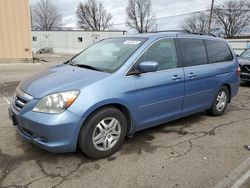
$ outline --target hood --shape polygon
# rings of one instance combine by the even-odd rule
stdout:
[[[250,65],[250,59],[243,58],[239,58],[238,61],[241,66],[244,65]]]
[[[76,89],[80,90],[90,84],[98,81],[110,75],[109,73],[106,73],[92,70],[73,66],[62,64],[40,72],[32,76],[25,79],[19,84],[19,88],[26,93],[36,98],[41,98],[49,94],[64,91],[72,90],[76,90]]]

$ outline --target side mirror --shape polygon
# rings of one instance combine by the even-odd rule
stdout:
[[[141,62],[139,65],[139,69],[140,73],[155,72],[158,70],[158,63],[153,61],[143,61],[145,62]]]
[[[236,57],[239,58],[241,56],[238,54],[236,54]]]

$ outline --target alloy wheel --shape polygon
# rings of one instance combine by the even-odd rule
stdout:
[[[119,121],[115,118],[113,117],[109,117],[100,121],[96,126],[93,133],[92,137],[92,141],[95,148],[100,151],[106,151],[110,149],[115,146],[119,139],[121,135],[121,125]]]
[[[227,102],[227,95],[225,91],[221,91],[218,95],[217,97],[216,108],[219,112],[220,111],[224,110],[225,107]]]

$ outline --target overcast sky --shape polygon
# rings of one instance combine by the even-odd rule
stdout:
[[[186,15],[176,16],[177,15],[203,10],[210,8],[211,4],[211,0],[152,0],[153,12],[156,18],[166,17],[170,16],[172,17],[157,20],[157,24],[158,30],[173,29],[180,29],[181,22],[182,22]],[[125,24],[119,24],[125,22],[126,18],[126,14],[125,9],[127,5],[128,0],[100,0],[104,3],[106,10],[110,12],[113,16],[112,22],[114,23],[114,29],[126,29]],[[84,2],[87,0],[53,0],[53,3],[57,5],[63,17],[63,23],[65,27],[75,27],[77,26],[75,13],[77,6],[79,2]],[[223,3],[226,0],[215,0],[216,5]],[[31,4],[40,0],[30,0]]]

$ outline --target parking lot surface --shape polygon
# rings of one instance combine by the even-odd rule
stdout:
[[[121,150],[112,156],[105,159],[97,160],[88,159],[81,151],[67,154],[54,154],[46,152],[26,141],[20,138],[8,117],[7,109],[13,92],[20,80],[34,72],[47,68],[49,65],[42,65],[22,66],[18,69],[11,66],[3,65],[6,71],[2,71],[0,75],[0,161],[0,187],[119,187],[142,187],[187,188],[230,187],[239,182],[238,187],[250,187],[250,182],[247,177],[247,174],[250,169],[250,151],[246,150],[243,146],[250,143],[250,85],[242,84],[239,93],[229,105],[225,115],[218,117],[212,117],[203,112],[175,121],[136,133],[134,137],[126,140]],[[242,183],[239,181],[244,177],[246,177]]]

